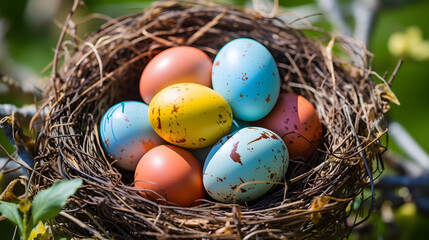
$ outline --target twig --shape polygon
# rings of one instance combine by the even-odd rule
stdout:
[[[17,228],[19,227],[15,226],[14,231],[12,238],[12,240],[13,240],[16,238],[17,232]]]
[[[185,45],[191,45],[202,36],[209,30],[219,22],[225,15],[227,11],[224,9],[219,15],[212,19],[212,20],[202,27],[196,32],[187,40]]]
[[[82,228],[92,233],[94,237],[98,238],[96,239],[107,240],[107,238],[103,237],[99,232],[92,228],[87,225],[78,219],[62,211],[59,214],[64,217],[72,221],[78,225]]]
[[[23,168],[24,173],[28,173],[25,170],[25,169],[29,170],[33,170],[27,165],[29,164],[27,164],[21,159],[20,158],[16,159],[14,157],[8,153],[6,149],[0,144],[0,148],[7,156],[7,157],[16,163],[24,168],[24,169]]]
[[[361,150],[360,141],[359,142],[359,137],[356,132],[353,126],[352,119],[351,121],[350,113],[349,109],[347,105],[344,105],[344,113],[346,114],[348,121],[349,124],[353,134],[355,136],[356,144],[358,147],[358,151],[359,151],[366,170],[370,180],[372,196],[372,204],[374,212],[376,208],[375,198],[375,195],[374,182],[372,174],[367,162],[365,155]]]
[[[400,59],[395,68],[393,72],[389,78],[387,82],[387,83],[390,87],[394,78],[397,74],[403,62],[403,61],[404,60]]]
[[[68,27],[71,17],[77,9],[78,6],[80,2],[80,0],[74,0],[74,2],[72,8],[66,18],[66,19],[65,23],[63,27],[57,43],[54,56],[53,67],[51,74],[51,79],[55,92],[55,97],[58,98],[58,90],[55,82],[57,75],[57,67],[59,60],[59,55],[58,57],[60,47]]]
[[[2,168],[1,172],[4,174],[6,174],[17,171],[18,170],[22,168],[19,166],[11,168],[9,168],[5,170],[3,169],[6,167],[6,163]],[[0,158],[0,160],[4,159],[5,158]]]

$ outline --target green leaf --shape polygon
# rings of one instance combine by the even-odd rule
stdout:
[[[18,204],[2,201],[0,201],[0,211],[1,215],[5,217],[17,225],[21,233],[23,231],[23,227],[22,218],[19,212],[18,207],[19,209]]]
[[[51,187],[45,190],[41,191],[34,197],[32,205],[32,221],[34,226],[40,221],[44,221],[51,218],[56,216],[60,212],[62,207],[66,204],[67,199],[76,192],[76,190],[80,187],[82,183],[82,179],[78,178],[79,179],[67,180],[63,180],[55,182]]]

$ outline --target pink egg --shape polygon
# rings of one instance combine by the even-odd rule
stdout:
[[[167,49],[157,55],[147,64],[142,73],[140,83],[140,93],[145,103],[149,104],[152,98],[162,89],[177,83],[197,83],[211,88],[211,74],[212,60],[202,50],[188,46],[180,46]]]
[[[274,108],[266,117],[254,123],[257,126],[264,127],[273,131],[282,137],[288,148],[290,159],[308,159],[314,152],[321,141],[322,135],[322,126],[315,108],[307,99],[294,93],[281,93],[277,102]]]

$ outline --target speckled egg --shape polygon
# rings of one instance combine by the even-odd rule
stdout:
[[[165,142],[155,133],[150,124],[148,117],[148,106],[142,102],[132,101],[125,101],[117,104],[108,109],[102,118],[99,129],[101,142],[103,149],[116,160],[116,165],[121,168],[131,171],[134,171],[140,158],[148,151],[154,147]]]
[[[178,83],[165,88],[155,95],[149,105],[149,119],[152,126],[157,133],[165,140],[175,145],[188,148],[201,148],[209,146],[215,143],[216,141],[229,132],[232,122],[232,112],[230,107],[226,100],[219,94],[212,89],[199,84],[189,83]]]
[[[288,152],[285,144],[281,138],[273,132],[267,129],[256,127],[247,127],[228,135],[219,140],[214,146],[207,157],[203,170],[203,183],[206,190],[209,195],[220,202],[227,203],[233,202],[235,196],[237,202],[251,201],[260,198],[265,194],[274,186],[274,182],[282,182],[289,163]],[[263,181],[256,183],[250,183],[255,181]],[[241,185],[248,182],[250,184]]]
[[[282,137],[288,148],[290,157],[292,159],[299,159],[304,160],[309,158],[314,152],[321,141],[322,137],[322,126],[315,108],[307,99],[294,93],[281,93],[279,99],[274,108],[266,117],[254,123],[254,125],[263,127],[272,130]]]
[[[280,82],[279,73],[274,58],[266,47],[260,43],[254,40],[246,38],[240,38],[232,41],[223,46],[216,56],[213,62],[212,73],[212,85],[213,89],[222,95],[228,102],[233,110],[234,118],[245,121],[255,121],[262,118],[268,114],[274,106],[277,100],[280,89]]]

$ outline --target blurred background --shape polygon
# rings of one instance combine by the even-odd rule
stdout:
[[[385,155],[385,170],[376,183],[377,209],[366,223],[359,226],[351,234],[350,239],[426,239],[429,234],[429,176],[429,158],[425,152],[429,152],[429,35],[429,1],[422,0],[279,0],[280,11],[288,13],[281,17],[286,21],[290,21],[301,15],[312,24],[330,31],[351,36],[367,43],[369,50],[374,54],[373,70],[382,76],[391,75],[401,58],[403,62],[392,84],[392,90],[400,102],[400,106],[393,104],[388,114],[390,134],[382,140],[388,145],[389,150]],[[62,25],[74,1],[68,0],[18,0],[14,1],[0,0],[0,118],[15,106],[24,107],[28,105],[31,113],[31,104],[41,99],[43,88],[49,78],[51,63]],[[89,0],[80,6],[72,19],[76,25],[77,35],[83,37],[111,18],[141,11],[150,4],[149,0]],[[223,0],[218,2],[251,7],[255,4],[261,11],[270,12],[273,0]],[[14,227],[8,221],[0,221],[0,239],[12,239]],[[4,135],[0,132],[0,143],[11,154],[14,150]],[[6,181],[14,174],[0,175],[0,190],[4,189]],[[0,170],[8,156],[0,149]],[[293,18],[291,12],[296,14]]]

